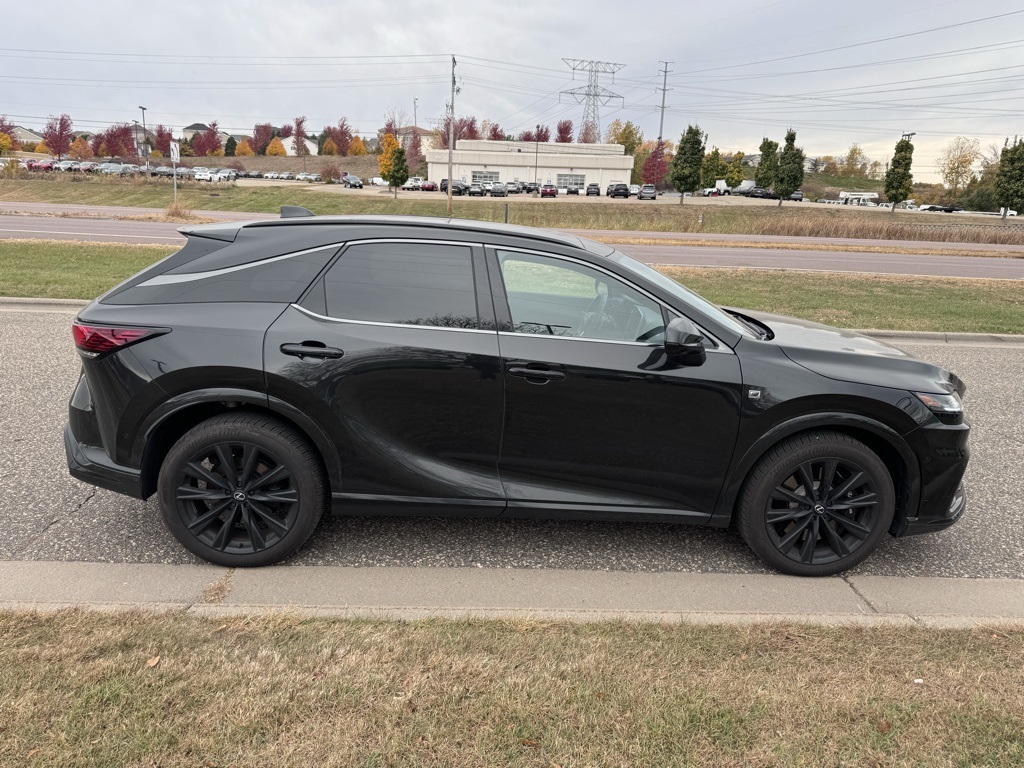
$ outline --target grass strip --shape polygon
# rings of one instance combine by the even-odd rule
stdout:
[[[692,203],[681,205],[577,199],[543,200],[514,195],[508,202],[511,224],[568,229],[612,229],[635,231],[776,235],[1017,244],[1024,245],[1024,224],[986,219],[914,212],[855,211],[834,206],[818,207],[811,203],[774,206]],[[303,205],[318,214],[396,214],[446,216],[446,198],[438,193],[407,193],[397,199],[369,188],[357,193],[339,193],[317,185],[212,185],[200,182],[181,182],[178,200],[185,208],[276,213],[282,205]],[[166,208],[171,199],[170,181],[158,179],[116,179],[53,173],[39,178],[0,179],[0,201],[135,206]],[[455,216],[504,222],[506,203],[488,200],[455,199]]]
[[[0,764],[43,766],[150,765],[265,766],[579,766],[596,765],[833,766],[1012,766],[1024,763],[1024,632],[1005,630],[942,631],[919,628],[830,628],[783,624],[734,627],[616,623],[573,624],[483,620],[402,622],[274,617],[206,620],[177,615],[70,613],[0,613]]]
[[[768,270],[676,267],[666,266],[658,269],[716,303],[792,315],[840,327],[957,332],[1024,333],[1024,292],[1019,281],[939,278]],[[0,296],[47,298],[92,299],[143,268],[173,252],[175,248],[159,245],[110,244],[72,241],[0,240]]]

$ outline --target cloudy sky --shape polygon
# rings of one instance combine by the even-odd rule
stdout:
[[[562,58],[604,61],[624,65],[613,78],[603,74],[600,85],[621,96],[601,108],[602,128],[616,118],[633,120],[650,139],[658,135],[662,61],[669,61],[664,136],[675,141],[690,121],[698,123],[721,150],[755,152],[763,135],[779,140],[791,125],[808,155],[840,154],[857,141],[871,158],[884,161],[903,132],[915,132],[915,177],[935,181],[934,162],[942,146],[957,134],[977,138],[984,148],[1024,131],[1024,11],[1019,0],[920,0],[840,2],[833,0],[733,0],[729,3],[520,0],[516,2],[391,0],[387,3],[177,0],[169,5],[106,0],[87,9],[79,3],[59,2],[42,15],[32,3],[11,3],[4,13],[4,29],[36,32],[4,36],[0,50],[0,111],[16,124],[41,128],[48,115],[67,112],[81,131],[140,118],[139,104],[147,107],[146,123],[175,127],[214,120],[231,132],[248,133],[256,122],[284,123],[303,113],[315,131],[345,115],[357,131],[374,135],[388,109],[399,109],[426,128],[443,115],[449,91],[451,55],[457,57],[457,113],[495,121],[510,133],[568,118],[579,124],[584,108],[563,91],[586,85],[585,75],[573,73]]]

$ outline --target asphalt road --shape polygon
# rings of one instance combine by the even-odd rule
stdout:
[[[1024,279],[1024,259],[992,257],[965,257],[953,255],[929,255],[798,250],[779,248],[742,248],[723,246],[623,245],[616,246],[629,255],[651,264],[715,267],[737,267],[941,276],[1013,279]],[[176,231],[181,225],[172,223],[98,218],[65,218],[45,216],[7,214],[0,216],[0,239],[53,239],[173,245],[183,243],[185,238]],[[261,218],[255,214],[207,212],[214,216],[231,220]],[[115,209],[77,207],[83,210],[108,212]],[[132,215],[133,209],[123,209],[124,215]],[[140,212],[152,213],[151,209],[136,209]],[[48,206],[53,209],[70,207]]]
[[[138,501],[76,482],[66,472],[61,429],[79,368],[68,328],[72,315],[67,313],[0,310],[0,442],[0,559],[165,563],[196,563],[166,532],[155,503]],[[734,532],[677,525],[447,519],[373,519],[326,518],[307,547],[289,563],[298,565],[489,567],[642,572],[766,572]],[[1024,345],[898,344],[903,348],[953,369],[968,382],[968,413],[974,424],[971,464],[968,473],[969,508],[964,520],[945,532],[888,542],[856,572],[863,575],[1021,578],[1024,574],[1024,535],[1019,500],[1024,494],[1024,394]]]

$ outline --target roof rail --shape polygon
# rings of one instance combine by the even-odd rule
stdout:
[[[280,218],[307,217],[311,217],[315,215],[305,207],[284,205],[280,209]]]

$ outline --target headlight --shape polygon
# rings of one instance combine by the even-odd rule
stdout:
[[[939,394],[915,392],[914,395],[930,410],[937,415],[952,415],[961,414],[963,410],[962,402],[958,394],[954,393],[950,394]]]

